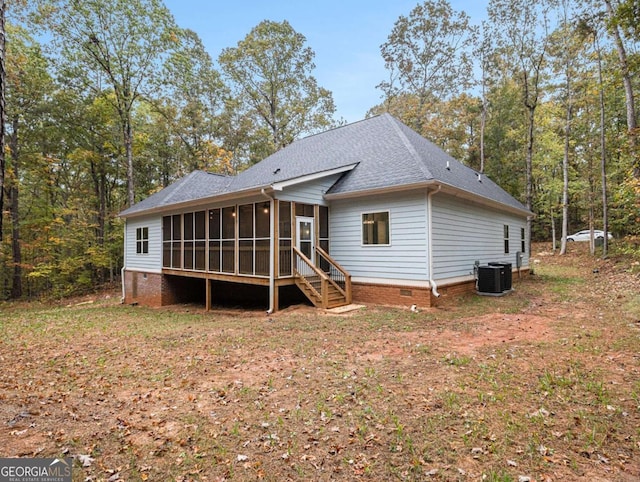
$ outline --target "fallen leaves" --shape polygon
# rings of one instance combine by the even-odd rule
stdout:
[[[640,377],[640,360],[637,356],[637,328],[628,325],[638,319],[623,310],[631,288],[624,286],[625,274],[605,263],[600,265],[597,280],[588,269],[589,284],[567,283],[561,271],[544,274],[555,257],[548,257],[535,268],[542,274],[519,284],[517,296],[503,297],[492,305],[470,298],[419,312],[369,307],[348,318],[317,314],[313,309],[278,314],[277,323],[264,323],[264,313],[206,313],[174,307],[166,310],[125,309],[118,305],[83,307],[83,317],[75,317],[73,308],[57,310],[25,308],[2,325],[6,341],[0,347],[0,445],[11,454],[70,455],[86,481],[118,480],[321,480],[386,479],[481,480],[492,475],[507,480],[540,481],[585,478],[615,479],[617,473],[640,477],[637,434],[633,428],[640,425],[635,383]],[[620,291],[612,305],[601,286],[610,275]]]

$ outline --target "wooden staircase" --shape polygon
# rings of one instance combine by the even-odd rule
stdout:
[[[351,289],[351,279],[349,273],[345,270],[321,248],[315,248],[316,264],[294,247],[295,258],[296,262],[294,267],[295,281],[297,286],[314,305],[319,308],[328,309],[351,304],[352,300]]]

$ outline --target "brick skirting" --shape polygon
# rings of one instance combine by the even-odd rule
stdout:
[[[431,288],[421,287],[396,285],[374,284],[353,282],[352,287],[353,299],[354,303],[362,303],[395,306],[410,306],[414,304],[420,307],[429,307],[437,305],[438,299],[431,292]],[[471,293],[475,292],[476,288],[475,280],[471,279],[436,287],[438,292],[442,298],[450,298],[467,293]],[[521,276],[526,277],[529,273],[529,268],[521,269]],[[514,274],[514,282],[517,281],[515,273]]]
[[[147,306],[161,306],[173,304],[194,298],[200,298],[204,299],[205,287],[203,280],[168,276],[156,273],[147,273],[132,271],[125,271],[125,304],[136,303]],[[428,287],[377,284],[353,282],[352,287],[353,302],[377,305],[400,306],[410,306],[414,304],[423,308],[435,306],[438,300]],[[475,280],[467,280],[438,287],[438,292],[444,299],[475,291]],[[220,286],[216,286],[213,298],[224,299],[227,292]],[[523,277],[528,276],[530,269],[524,269],[520,272]],[[231,289],[238,291],[234,285]]]
[[[352,294],[354,303],[361,303],[396,306],[409,306],[414,304],[419,306],[426,307],[432,306],[431,296],[432,297],[430,288],[410,286],[388,285],[352,282]]]
[[[129,304],[136,303],[147,306],[161,306],[168,303],[163,303],[163,288],[164,278],[162,274],[154,273],[147,273],[132,271],[125,271],[125,296],[124,303]]]

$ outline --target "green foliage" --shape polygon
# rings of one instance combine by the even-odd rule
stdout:
[[[56,296],[85,291],[116,278],[123,263],[122,223],[116,216],[129,202],[129,186],[134,186],[133,200],[141,200],[196,168],[230,175],[264,158],[297,137],[333,126],[335,108],[331,94],[314,79],[314,52],[288,22],[262,21],[241,41],[219,53],[220,74],[197,34],[179,27],[160,0],[41,0],[19,7],[24,26],[7,25],[7,164],[5,184],[4,237],[0,242],[0,300],[12,296],[36,297],[48,292]],[[633,1],[612,2],[616,14],[608,20],[603,4],[586,0],[567,2],[573,14],[569,28],[561,28],[561,7],[554,1],[491,0],[487,11],[493,23],[483,28],[482,47],[477,44],[478,32],[464,12],[455,12],[446,0],[424,1],[396,20],[380,50],[391,78],[378,86],[386,97],[368,113],[390,112],[456,158],[478,170],[483,104],[486,108],[484,172],[516,198],[526,203],[529,154],[531,165],[532,238],[548,241],[555,223],[558,232],[562,200],[562,169],[567,105],[572,105],[568,151],[569,231],[602,226],[600,161],[606,159],[609,228],[614,234],[611,253],[636,254],[640,227],[640,187],[632,172],[635,158],[628,134],[623,74],[611,27],[619,27],[628,52],[628,68],[636,91],[640,86],[637,25]],[[481,55],[483,67],[482,100],[471,65],[472,48]],[[536,101],[532,148],[530,153],[526,103]],[[601,153],[599,89],[603,88],[605,150]],[[28,32],[39,31],[54,40],[43,47]],[[539,83],[527,91],[525,80],[535,74],[538,59]],[[598,80],[598,61],[602,62],[603,83]]]
[[[640,39],[640,7],[637,0],[621,0],[618,6],[615,18],[618,23],[623,29],[625,31],[626,35],[637,40]]]
[[[611,223],[612,230],[617,233],[623,233],[636,236],[640,235],[640,183],[630,177],[613,188],[612,205],[612,215],[613,219]]]
[[[464,12],[455,12],[447,0],[429,0],[415,6],[406,18],[403,14],[397,19],[387,40],[381,47],[381,53],[391,77],[395,82],[382,82],[378,87],[382,89],[388,100],[401,93],[410,93],[416,95],[421,107],[429,98],[446,99],[471,85],[472,75],[472,61],[469,56],[471,48],[476,40],[477,28],[470,24],[468,15]],[[419,129],[421,124],[411,126]]]
[[[178,43],[178,29],[169,11],[160,0],[50,0],[51,10],[42,15],[41,20],[53,35],[53,43],[67,85],[80,93],[89,91],[98,96],[103,95],[107,90],[114,95],[105,96],[110,101],[119,124],[127,174],[127,198],[130,205],[135,202],[135,188],[133,150],[133,112],[138,100],[159,87],[163,59],[171,53]]]
[[[263,156],[289,144],[299,135],[312,133],[332,126],[335,107],[331,93],[318,85],[311,73],[315,67],[313,60],[315,55],[310,47],[305,46],[306,40],[303,35],[295,31],[287,21],[277,22],[265,20],[255,27],[237,46],[224,49],[218,59],[226,77],[235,90],[238,102],[233,105],[238,111],[239,119],[250,119],[256,127],[247,133],[249,139]]]

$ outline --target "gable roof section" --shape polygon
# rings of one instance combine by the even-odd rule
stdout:
[[[277,190],[309,179],[342,172],[342,176],[326,194],[327,199],[356,196],[416,187],[441,186],[450,193],[514,211],[524,215],[532,214],[519,202],[487,177],[464,165],[389,114],[380,115],[298,140],[234,177],[222,176],[196,171],[120,214],[125,217],[163,209],[170,206],[197,200],[270,189]]]
[[[209,173],[197,170],[192,172],[184,177],[120,213],[120,217],[127,217],[153,210],[156,210],[173,205],[210,197],[226,192],[229,185],[233,179],[233,177]]]
[[[328,198],[348,197],[368,192],[383,191],[398,189],[404,186],[425,185],[441,185],[454,194],[461,194],[465,197],[481,198],[492,204],[499,204],[524,214],[531,214],[523,205],[486,176],[477,172],[463,164],[389,114],[384,114],[371,120],[375,120],[363,134],[369,137],[369,141],[378,145],[379,149],[374,156],[364,159],[355,170],[344,175],[327,193]]]

